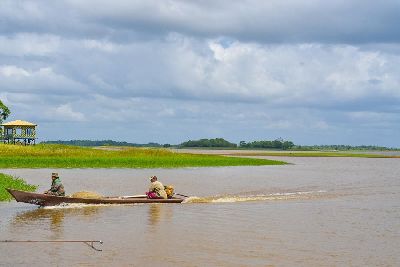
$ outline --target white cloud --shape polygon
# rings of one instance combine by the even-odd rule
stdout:
[[[205,54],[189,48],[179,49],[179,59],[172,61],[169,70],[175,79],[169,82],[178,85],[181,90],[193,98],[223,99],[227,101],[260,101],[282,105],[303,104],[331,104],[337,102],[359,100],[374,97],[377,93],[382,97],[398,97],[399,90],[388,90],[391,88],[395,89],[400,87],[400,81],[397,75],[400,69],[397,65],[400,61],[398,57],[372,51],[363,51],[356,47],[347,45],[331,46],[310,44],[306,45],[273,45],[265,46],[257,44],[236,42],[227,47],[222,46],[218,41],[210,41],[208,45],[211,53]],[[172,54],[177,55],[176,51],[172,50]]]
[[[51,67],[41,67],[35,70],[31,70],[12,65],[4,65],[0,67],[0,85],[3,90],[7,92],[30,93],[46,94],[50,95],[55,94],[69,94],[78,93],[82,94],[85,90],[85,86],[63,75],[55,73]]]
[[[5,65],[7,66],[0,66],[0,75],[7,77],[14,76],[30,76],[30,73],[22,68],[19,68],[15,66],[9,66]]]
[[[0,55],[15,56],[47,56],[55,53],[59,50],[60,44],[60,37],[55,35],[47,34],[20,33],[19,33],[10,37],[2,36],[0,34]]]
[[[47,114],[47,116],[55,121],[81,121],[85,121],[85,115],[80,112],[74,111],[70,105],[71,104],[64,104],[51,109]]]
[[[103,41],[96,40],[90,39],[92,40],[84,40],[83,43],[86,48],[91,49],[96,49],[107,52],[111,52],[115,50],[115,44],[113,44],[107,41],[101,40]]]

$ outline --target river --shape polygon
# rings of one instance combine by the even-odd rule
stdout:
[[[84,190],[97,192],[104,195],[123,195],[142,194],[148,186],[149,175],[157,175],[163,184],[173,184],[177,193],[194,196],[182,204],[148,204],[113,206],[86,206],[80,205],[52,208],[39,208],[25,203],[8,202],[0,203],[0,240],[103,240],[103,245],[95,245],[104,251],[98,252],[81,243],[0,243],[0,266],[242,266],[400,266],[400,159],[336,158],[278,158],[293,164],[278,166],[202,168],[160,169],[4,169],[0,172],[20,176],[30,183],[39,185],[39,193],[49,188],[51,172],[55,171],[59,173],[68,194]]]

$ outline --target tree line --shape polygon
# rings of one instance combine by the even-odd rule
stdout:
[[[225,148],[255,149],[266,149],[289,150],[308,150],[312,151],[319,150],[335,150],[339,151],[354,150],[375,150],[379,151],[386,150],[400,150],[397,148],[391,148],[382,146],[364,145],[355,146],[347,145],[314,145],[308,146],[296,145],[291,141],[280,138],[273,140],[264,140],[247,142],[245,141],[240,141],[239,144],[232,143],[221,138],[214,139],[207,139],[191,140],[184,142],[177,146],[182,148],[197,147],[214,148],[212,147]]]
[[[286,141],[282,139],[278,139],[270,141],[254,141],[250,142],[240,141],[239,145],[229,142],[222,138],[217,138],[213,139],[209,139],[191,140],[181,143],[178,147],[208,147],[213,148],[211,147],[228,148],[236,148],[269,149],[279,149],[286,150],[292,148],[295,144],[291,141]]]
[[[137,147],[168,147],[168,144],[164,145],[152,142],[145,144],[129,143],[124,141],[102,140],[70,140],[68,141],[58,140],[56,141],[43,141],[40,143],[45,144],[62,144],[66,145],[83,146],[93,147],[98,146],[118,146]]]
[[[231,148],[254,149],[270,149],[293,150],[336,150],[340,151],[349,150],[400,150],[397,148],[391,148],[382,146],[366,145],[355,146],[347,145],[313,145],[309,146],[295,145],[292,141],[284,140],[280,138],[273,140],[266,140],[246,142],[247,141],[240,141],[239,144],[232,143],[222,138],[216,138],[214,139],[209,139],[189,140],[178,145],[162,144],[151,142],[146,144],[130,143],[123,141],[104,140],[100,141],[84,140],[76,140],[64,141],[60,140],[56,141],[44,141],[40,143],[49,144],[60,144],[80,146],[119,146],[142,147],[171,147],[184,148],[193,147],[216,148]],[[10,110],[0,99],[0,125],[11,114]]]
[[[208,139],[190,140],[177,145],[165,144],[161,144],[153,142],[147,143],[148,144],[131,143],[123,141],[103,140],[72,140],[42,141],[41,144],[59,144],[79,146],[86,146],[90,147],[101,146],[116,146],[139,147],[154,147],[159,148],[163,147],[188,148],[240,148],[263,149],[282,149],[284,150],[289,149],[293,146],[293,142],[289,141],[285,141],[281,139],[277,139],[272,141],[255,141],[246,143],[245,141],[241,141],[239,145],[228,141],[222,138],[216,138],[214,139]]]

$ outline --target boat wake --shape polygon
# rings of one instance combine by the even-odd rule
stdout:
[[[269,201],[275,201],[298,200],[305,200],[327,198],[334,196],[334,193],[329,194],[328,191],[322,190],[317,191],[306,191],[288,192],[284,192],[265,194],[256,194],[246,193],[234,195],[224,195],[214,196],[198,197],[194,196],[186,198],[182,203],[225,203],[246,202]],[[113,206],[116,204],[95,204],[67,203],[63,203],[56,206],[47,206],[42,209],[68,209],[94,207],[109,206]],[[128,204],[117,204],[120,206],[143,205],[143,203],[130,203]]]
[[[226,195],[222,196],[200,197],[190,197],[186,199],[181,203],[228,203],[241,202],[264,201],[271,201],[294,200],[302,200],[315,199],[327,196],[327,191],[320,190],[318,191],[304,191],[298,192],[276,193],[267,194],[245,195]]]

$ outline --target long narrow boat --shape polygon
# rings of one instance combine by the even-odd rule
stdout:
[[[17,202],[21,202],[43,206],[53,206],[68,203],[99,204],[122,204],[145,203],[180,203],[185,199],[174,197],[170,199],[149,199],[143,196],[137,197],[133,196],[129,197],[113,197],[91,198],[79,198],[64,196],[55,196],[43,194],[22,191],[10,189],[6,190],[15,198]]]

